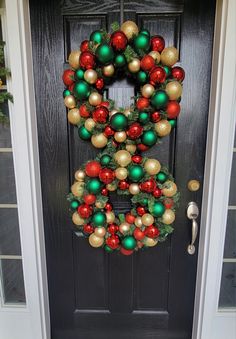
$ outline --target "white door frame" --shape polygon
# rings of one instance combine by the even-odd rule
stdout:
[[[27,304],[26,308],[0,309],[0,339],[50,339],[50,326],[43,221],[40,176],[36,115],[34,95],[33,70],[28,0],[6,0],[6,26],[8,50],[8,57],[12,74],[11,91],[14,97],[14,104],[10,106],[11,114],[11,127],[15,170],[23,262]],[[236,75],[235,71],[236,59],[236,0],[217,0],[217,9],[213,61],[211,94],[207,146],[204,189],[201,222],[202,228],[200,240],[193,333],[192,339],[231,339],[235,329],[235,313],[218,311],[218,302],[223,253],[224,237],[226,226],[226,221],[229,185],[229,176],[231,165],[231,153],[233,145],[233,133],[235,125],[235,103]]]

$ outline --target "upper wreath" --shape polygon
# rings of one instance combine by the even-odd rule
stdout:
[[[182,92],[182,84],[185,74],[181,67],[171,67],[178,61],[178,50],[174,47],[165,47],[165,40],[160,36],[156,35],[151,37],[147,29],[139,31],[137,25],[131,21],[127,21],[120,26],[113,25],[114,32],[110,34],[102,30],[95,31],[91,34],[90,39],[82,42],[79,50],[72,52],[69,57],[69,63],[72,68],[64,71],[63,80],[67,88],[64,92],[64,103],[70,110],[68,116],[69,122],[79,127],[78,132],[80,137],[84,140],[90,140],[95,147],[102,148],[106,146],[111,136],[117,143],[137,145],[139,151],[144,151],[155,144],[162,137],[168,135],[176,123],[176,119],[180,112],[180,107],[179,103]],[[132,106],[126,109],[120,108],[114,108],[114,102],[103,98],[104,89],[118,77],[126,77],[134,81],[137,95]],[[114,114],[120,112],[124,114]]]

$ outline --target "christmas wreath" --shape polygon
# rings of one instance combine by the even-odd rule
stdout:
[[[151,37],[149,31],[145,29],[140,30],[133,21],[125,21],[120,28],[118,24],[112,25],[110,34],[103,30],[97,30],[90,35],[90,39],[82,42],[79,50],[71,52],[69,59],[70,69],[65,70],[62,77],[66,88],[64,92],[64,102],[68,109],[68,119],[70,123],[78,127],[79,137],[84,140],[90,140],[93,146],[102,150],[95,159],[88,162],[75,172],[75,180],[68,198],[72,212],[72,220],[78,230],[87,237],[91,246],[96,247],[103,247],[108,253],[117,250],[126,255],[132,254],[134,250],[154,246],[159,242],[163,242],[172,231],[179,194],[173,178],[166,168],[162,166],[158,160],[145,157],[142,153],[159,142],[161,138],[169,134],[176,124],[176,120],[180,112],[180,100],[182,92],[182,84],[185,74],[182,68],[174,65],[178,60],[178,52],[175,47],[166,47],[163,37],[156,35]],[[135,84],[137,95],[132,106],[128,108],[116,108],[114,102],[104,98],[104,91],[115,79],[125,77],[129,78]],[[131,195],[133,209],[125,214],[115,215],[108,195],[114,190],[120,195]]]

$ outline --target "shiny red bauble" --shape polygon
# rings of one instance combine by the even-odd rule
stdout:
[[[127,213],[125,217],[126,222],[130,224],[133,224],[135,220],[135,216],[130,213]]]
[[[84,201],[86,204],[90,205],[94,204],[96,200],[96,196],[93,194],[88,194],[86,195],[85,195],[83,199],[84,199]]]
[[[106,203],[105,206],[105,210],[108,211],[112,211],[113,209],[113,207],[111,203]]]
[[[136,209],[136,210],[139,216],[140,215],[141,216],[145,214],[146,212],[145,208],[142,206],[138,206]]]
[[[149,71],[154,67],[155,63],[155,61],[152,56],[148,55],[145,55],[141,60],[140,67],[145,71]]]
[[[145,192],[149,193],[153,192],[156,188],[156,183],[154,179],[150,179],[146,181],[141,184],[140,185],[141,190]]]
[[[166,74],[165,70],[161,67],[157,66],[158,67],[155,67],[151,70],[150,75],[150,83],[153,85],[159,84],[164,82],[166,78]]]
[[[107,184],[111,183],[114,179],[115,178],[115,174],[113,170],[109,168],[104,168],[100,170],[99,174],[99,178],[103,183]]]
[[[73,70],[69,69],[68,69],[64,71],[62,77],[62,79],[65,85],[68,86],[73,85],[74,83],[74,76],[75,72]]]
[[[139,228],[135,228],[135,229],[133,233],[135,239],[138,240],[142,240],[145,236],[145,232],[143,231]]]
[[[108,190],[106,188],[102,188],[101,193],[103,196],[107,196],[108,194]]]
[[[143,159],[141,155],[133,155],[132,158],[132,162],[140,164],[141,163]]]
[[[146,227],[145,231],[145,235],[148,237],[153,238],[157,238],[159,236],[160,232],[158,228],[153,225],[149,225],[151,226]]]
[[[100,106],[104,106],[104,107],[108,108],[110,104],[109,101],[102,101],[100,105]]]
[[[90,217],[92,213],[92,209],[91,206],[90,206],[86,204],[81,204],[78,208],[78,212],[81,217],[84,218],[88,218]]]
[[[86,118],[90,116],[90,113],[88,109],[85,104],[84,104],[80,106],[79,111],[81,117]]]
[[[83,227],[83,232],[87,234],[91,234],[95,231],[94,230],[93,226],[89,224],[85,224]]]
[[[157,187],[153,190],[153,196],[157,198],[161,196],[162,194],[162,190]]]
[[[173,67],[171,73],[173,78],[174,78],[179,81],[183,81],[185,77],[185,71],[183,70],[184,69],[178,66],[175,67]]]
[[[142,152],[146,151],[150,148],[148,146],[141,143],[137,145],[138,150]]]
[[[157,111],[152,113],[151,114],[151,121],[153,122],[157,122],[161,120],[161,116],[159,112]]]
[[[149,107],[149,103],[150,103],[149,99],[144,97],[141,97],[137,99],[136,104],[137,109],[141,111],[142,110]]]
[[[81,53],[82,52],[84,52],[89,50],[89,41],[88,40],[84,40],[84,42],[83,40],[80,46]]]
[[[163,37],[158,35],[152,37],[150,42],[151,46],[151,50],[155,51],[162,52],[162,51],[165,47],[165,41]]]
[[[173,100],[174,101],[169,101],[166,108],[167,117],[170,119],[173,119],[177,118],[180,112],[180,106],[178,102]]]
[[[115,132],[110,126],[106,126],[104,132],[104,134],[108,137],[109,137],[115,134]]]
[[[92,161],[88,162],[85,166],[85,172],[87,176],[92,177],[98,177],[101,169],[101,164],[97,161]]]
[[[73,92],[74,91],[75,83],[72,83],[72,84],[68,86],[68,89],[71,91],[69,92]]]
[[[163,202],[164,205],[166,209],[171,209],[173,207],[174,203],[173,199],[169,198],[166,198]]]
[[[115,224],[109,224],[108,228],[107,229],[110,234],[114,234],[119,230],[119,226]]]
[[[111,249],[115,249],[118,248],[120,241],[118,236],[116,235],[112,235],[106,239],[106,243]]]
[[[139,123],[135,122],[133,123],[129,126],[129,128],[127,132],[128,137],[133,140],[134,140],[140,137],[143,131],[143,128]]]
[[[119,189],[121,190],[125,190],[129,188],[129,186],[128,182],[124,180],[120,180],[118,184]]]
[[[122,247],[120,249],[121,254],[128,256],[133,254],[133,250],[128,250]]]
[[[79,61],[80,59],[80,66],[85,69],[94,69],[95,65],[95,57],[93,53],[92,55],[92,53],[88,51],[85,51],[81,53],[80,57]]]
[[[95,84],[95,85],[98,90],[102,90],[104,86],[104,80],[102,78],[98,78]]]
[[[107,108],[103,106],[100,106],[98,107],[94,110],[92,114],[93,118],[94,121],[99,123],[103,124],[107,122],[109,116],[109,112]]]
[[[113,33],[110,38],[110,43],[113,48],[117,51],[121,51],[125,50],[126,46],[127,46],[128,40],[125,34],[121,31],[117,31]]]

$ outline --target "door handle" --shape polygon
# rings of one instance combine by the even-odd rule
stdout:
[[[198,233],[198,224],[196,220],[197,219],[199,214],[199,210],[197,204],[194,202],[189,202],[187,209],[187,216],[192,222],[192,238],[191,242],[188,246],[187,248],[187,252],[191,255],[193,255],[195,252],[195,244],[194,246]]]

